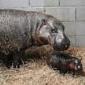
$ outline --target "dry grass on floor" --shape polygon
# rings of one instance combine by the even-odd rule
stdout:
[[[0,85],[85,85],[85,77],[80,76],[72,77],[72,75],[71,74],[67,74],[64,76],[58,73],[60,72],[56,71],[55,71],[49,68],[44,61],[41,60],[36,62],[31,62],[27,64],[19,69],[11,69],[9,70],[5,68],[1,67],[0,68]],[[84,67],[85,65],[85,48],[74,48],[67,50],[70,52],[75,56],[83,57],[82,58],[82,62]],[[85,66],[84,69],[85,71]]]

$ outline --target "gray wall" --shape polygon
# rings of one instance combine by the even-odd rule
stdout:
[[[26,10],[37,11],[42,12],[48,14],[50,14],[61,20],[64,24],[66,28],[66,33],[69,37],[71,41],[71,45],[73,46],[77,46],[84,47],[85,45],[85,0],[0,0],[0,9],[15,9]]]

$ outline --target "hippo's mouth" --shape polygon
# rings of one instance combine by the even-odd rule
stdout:
[[[67,50],[70,46],[70,41],[67,37],[67,39],[62,41],[61,43],[57,43],[57,41],[54,43],[53,48],[58,51],[62,51]]]

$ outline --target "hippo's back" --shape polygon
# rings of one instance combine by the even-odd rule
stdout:
[[[23,46],[29,47],[31,43],[30,41],[32,33],[33,30],[34,32],[41,21],[43,17],[45,20],[46,16],[44,14],[40,14],[36,12],[18,11],[20,10],[0,10],[0,51],[13,50],[15,49],[13,48],[23,48]]]

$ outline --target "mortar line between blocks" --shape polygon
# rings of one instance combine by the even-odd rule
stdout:
[[[60,0],[58,0],[58,3],[60,7]]]

